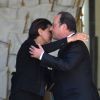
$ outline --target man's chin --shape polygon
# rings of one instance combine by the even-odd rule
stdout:
[[[55,37],[52,38],[55,40],[59,40],[59,38]]]
[[[51,42],[51,40],[45,43],[46,44],[47,44]]]
[[[56,40],[57,40],[57,38],[53,36],[53,39]]]

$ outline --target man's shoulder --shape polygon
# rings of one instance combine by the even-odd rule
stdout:
[[[71,43],[70,42],[68,49],[69,47],[69,50],[75,51],[73,50],[77,51],[75,50],[82,52],[84,51],[89,52],[87,47],[85,43],[82,41],[79,40]]]
[[[82,41],[78,40],[70,43],[59,51],[67,52],[71,50],[77,49],[81,49],[80,50],[84,48],[87,49],[86,44]]]
[[[71,46],[77,46],[86,47],[86,44],[82,41],[79,40],[69,43],[68,47],[69,46],[73,47]]]

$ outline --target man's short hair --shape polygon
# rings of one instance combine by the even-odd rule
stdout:
[[[63,12],[59,12],[58,15],[60,14],[61,15],[60,20],[60,24],[66,24],[69,30],[76,33],[77,31],[76,26],[76,22],[74,17],[68,12],[67,12],[61,11]]]

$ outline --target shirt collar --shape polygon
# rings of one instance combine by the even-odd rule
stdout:
[[[66,37],[70,37],[76,33],[71,33],[71,34]]]

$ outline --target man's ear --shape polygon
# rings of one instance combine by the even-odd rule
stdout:
[[[63,28],[64,30],[68,29],[67,25],[65,24],[63,24]]]
[[[38,30],[39,35],[41,35],[43,31],[40,27]]]
[[[62,24],[62,26],[61,27],[63,31],[67,29],[67,25],[66,24]]]

